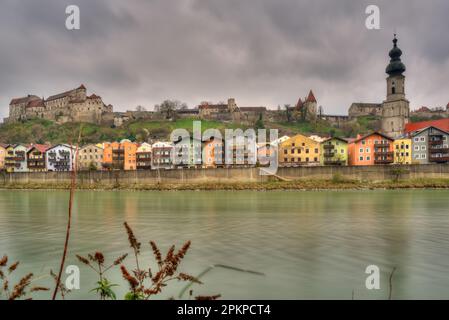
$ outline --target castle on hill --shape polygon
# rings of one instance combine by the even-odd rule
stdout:
[[[101,124],[113,121],[113,108],[111,104],[107,105],[103,102],[101,97],[95,94],[87,95],[86,86],[82,85],[77,88],[51,96],[46,99],[33,95],[12,99],[9,105],[9,117],[4,119],[4,123],[11,123],[28,120],[36,118],[46,119],[60,123],[73,122],[83,122]]]

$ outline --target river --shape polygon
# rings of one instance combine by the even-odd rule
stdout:
[[[385,299],[388,295],[388,278],[393,267],[397,268],[392,280],[394,299],[449,299],[449,190],[377,190],[373,191],[276,191],[268,192],[246,191],[178,191],[174,192],[98,191],[76,191],[72,228],[67,265],[78,264],[81,271],[81,288],[70,293],[69,299],[94,299],[95,273],[77,261],[75,254],[85,255],[100,249],[109,261],[130,250],[123,224],[124,220],[130,224],[142,245],[143,263],[155,267],[148,241],[154,240],[165,253],[172,243],[178,247],[188,240],[192,240],[192,245],[179,270],[195,275],[212,265],[220,264],[265,273],[260,275],[215,267],[201,279],[205,284],[193,286],[194,295],[220,294],[226,299],[351,299],[353,291],[355,299]],[[0,255],[8,254],[11,260],[20,260],[21,264],[16,275],[32,271],[39,280],[34,284],[52,286],[52,280],[48,277],[49,269],[57,269],[62,251],[67,215],[68,193],[64,191],[20,191],[2,190],[0,194]],[[380,290],[368,290],[365,286],[367,265],[377,265],[380,269]],[[119,298],[123,297],[126,287],[117,268],[108,275],[111,281],[120,285],[116,290]],[[158,298],[178,297],[184,284],[173,282]],[[48,291],[33,296],[37,298],[49,298]],[[133,260],[130,256],[125,262],[133,267]]]

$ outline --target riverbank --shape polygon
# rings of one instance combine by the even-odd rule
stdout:
[[[371,181],[346,180],[340,178],[328,180],[324,179],[312,180],[308,180],[304,179],[289,181],[243,182],[213,183],[170,183],[128,184],[130,183],[117,184],[113,186],[99,183],[87,184],[77,183],[77,189],[82,190],[137,190],[160,191],[181,191],[194,190],[203,191],[226,190],[234,191],[243,190],[265,191],[276,190],[361,190],[388,189],[449,189],[449,179],[443,179],[435,178],[399,180],[398,181],[388,180],[375,182]],[[0,186],[0,189],[17,190],[38,190],[45,189],[52,190],[69,189],[70,183],[23,183],[17,184],[13,183]]]

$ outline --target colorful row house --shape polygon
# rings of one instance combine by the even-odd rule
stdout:
[[[5,168],[7,172],[24,172],[28,171],[26,154],[28,149],[25,145],[19,144],[12,145],[8,145],[6,148],[5,161]]]
[[[335,137],[331,137],[321,142],[320,147],[321,147],[320,152],[321,155],[320,160],[320,165],[338,165],[336,166],[348,165],[348,143],[346,139]]]
[[[449,162],[449,133],[438,128],[431,126],[411,133],[410,136],[412,143],[412,162],[416,164],[445,163]]]
[[[412,164],[412,144],[411,139],[407,138],[399,138],[394,141],[394,164]]]
[[[6,149],[9,146],[6,144],[1,144],[0,142],[0,171],[1,171],[5,169],[5,165]]]
[[[136,169],[139,170],[148,170],[152,168],[152,146],[145,142],[141,144],[140,144],[136,150]]]
[[[359,136],[354,140],[349,143],[348,147],[349,165],[356,166],[386,164],[392,164],[394,161],[394,139],[391,138],[379,132],[374,132],[363,136]]]
[[[320,143],[303,135],[298,134],[280,143],[278,147],[278,160],[280,166],[289,166],[314,165],[319,165],[320,161]]]
[[[29,172],[42,172],[47,171],[46,162],[46,151],[51,147],[48,145],[36,144],[32,144],[29,148],[26,154],[27,156],[27,167]]]
[[[101,170],[103,167],[103,156],[104,150],[102,144],[89,144],[78,149],[78,165],[77,170]]]
[[[76,147],[71,145],[65,144],[58,144],[51,147],[46,150],[45,155],[45,159],[46,167],[47,171],[54,171],[58,172],[65,171],[72,171],[76,163]]]
[[[103,168],[110,170],[136,170],[136,157],[137,145],[129,140],[125,139],[119,142],[113,142],[111,143],[107,142],[103,144]]]
[[[174,148],[171,142],[157,142],[152,145],[152,169],[170,169],[174,168],[172,156],[172,152]]]

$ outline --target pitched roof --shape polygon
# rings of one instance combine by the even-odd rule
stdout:
[[[439,128],[432,126],[428,126],[430,127],[426,127],[415,131],[410,133],[410,137],[411,135],[412,137],[417,135],[418,134],[422,133],[424,131],[428,130],[432,128],[437,130],[443,133],[448,134],[449,134],[449,132],[446,131]]]
[[[345,143],[348,143],[348,140],[344,138],[336,137],[330,137],[322,141],[322,143],[335,139],[336,140],[338,140]]]
[[[30,147],[28,151],[29,153],[32,149],[36,149],[40,152],[43,153],[52,146],[48,145],[42,144],[32,144],[28,147]]]
[[[86,88],[83,83],[82,85],[81,83],[80,87],[76,88],[79,89],[87,90],[86,89]]]
[[[376,134],[382,137],[391,141],[394,141],[394,139],[384,134],[377,131],[373,132],[372,132],[363,136],[359,137],[349,143],[356,143],[372,135]]]
[[[406,133],[410,133],[424,128],[432,126],[442,130],[445,131],[449,131],[449,118],[444,118],[446,119],[432,120],[413,123],[407,123],[405,127],[405,131]]]
[[[73,89],[62,93],[50,96],[46,99],[46,101],[50,101],[66,97],[67,96],[71,93],[77,89]]]
[[[44,107],[44,103],[43,100],[39,99],[40,100],[35,100],[29,101],[27,105],[26,104],[26,108],[27,108]]]
[[[40,100],[40,98],[38,96],[34,95],[26,95],[28,96],[17,98],[15,98],[11,100],[10,105],[22,103],[25,103],[29,101],[36,100]]]
[[[306,102],[317,102],[313,93],[311,89],[309,93],[309,94],[306,100]]]

